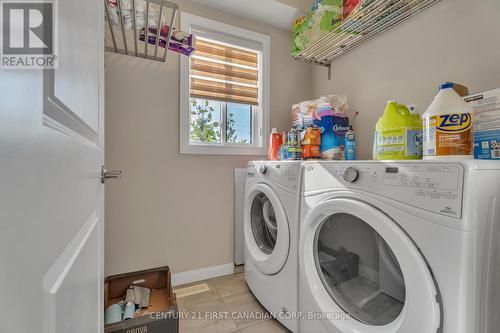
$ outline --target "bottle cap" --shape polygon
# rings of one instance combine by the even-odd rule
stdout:
[[[439,88],[441,90],[446,89],[453,88],[453,83],[449,82],[448,82],[441,84]]]

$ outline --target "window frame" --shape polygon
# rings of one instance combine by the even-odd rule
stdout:
[[[222,143],[191,143],[190,136],[191,117],[190,112],[190,57],[180,56],[180,154],[189,154],[230,155],[267,155],[268,135],[269,137],[270,109],[269,93],[270,71],[269,65],[270,57],[270,37],[266,35],[240,28],[187,13],[181,12],[181,30],[186,32],[195,33],[203,37],[244,48],[255,50],[259,52],[259,106],[252,106],[252,144],[225,142],[225,129],[227,125],[225,111],[221,110],[224,123],[224,130],[221,126]]]

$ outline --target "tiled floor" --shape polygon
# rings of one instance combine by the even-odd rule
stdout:
[[[290,332],[274,319],[270,319],[268,314],[255,298],[245,283],[243,270],[239,267],[234,274],[178,287],[175,289],[206,282],[211,290],[209,291],[184,297],[178,299],[178,304],[181,315],[186,317],[180,319],[180,333],[231,333],[235,332],[248,333],[283,333]]]

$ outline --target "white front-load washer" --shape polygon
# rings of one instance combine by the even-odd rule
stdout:
[[[278,162],[262,161],[256,161],[248,163],[244,213],[245,265],[245,279],[250,289],[263,306],[285,326],[292,332],[298,332],[298,257],[299,214],[301,174],[301,163],[293,161]]]
[[[300,333],[489,333],[500,332],[500,208],[500,163],[492,161],[470,161],[459,162],[416,161],[400,162],[354,161],[346,162],[304,162],[301,208],[299,251],[299,307],[304,317],[300,322]]]

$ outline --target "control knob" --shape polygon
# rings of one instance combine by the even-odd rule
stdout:
[[[349,167],[344,171],[343,175],[343,179],[348,182],[354,183],[355,182],[359,179],[360,173],[360,172],[357,168],[351,167]]]

